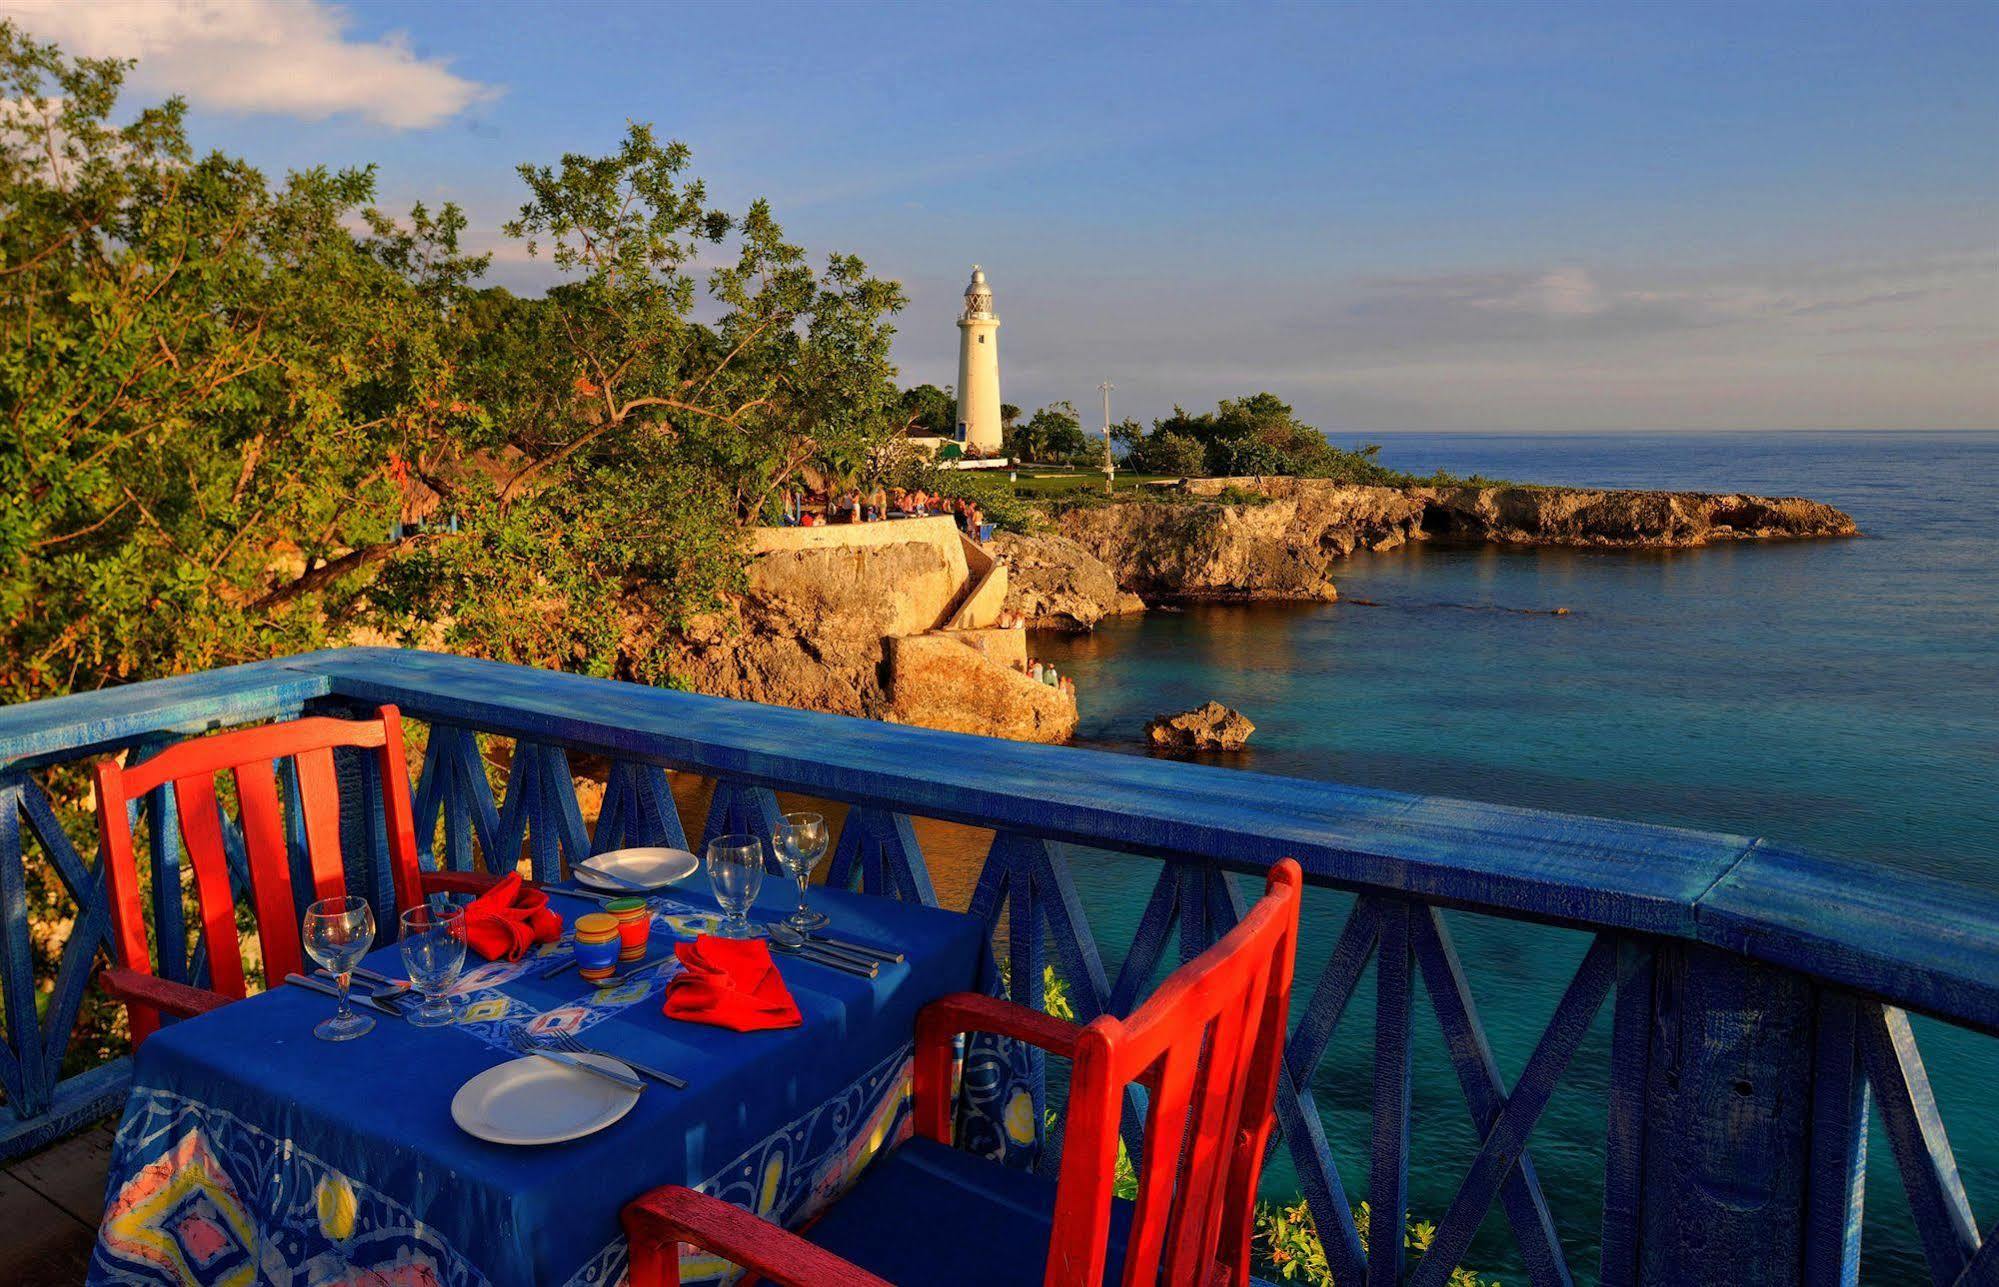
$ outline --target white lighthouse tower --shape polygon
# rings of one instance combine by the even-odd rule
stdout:
[[[997,333],[1000,323],[993,311],[992,291],[981,268],[975,265],[965,297],[965,309],[957,324],[961,332],[958,392],[957,436],[967,453],[996,457],[1002,450],[1002,424],[997,351]]]

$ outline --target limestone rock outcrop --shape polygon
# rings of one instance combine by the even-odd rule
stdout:
[[[1850,516],[1831,506],[1804,498],[1773,498],[1744,494],[1513,487],[1413,488],[1424,504],[1424,539],[1488,543],[1653,548],[1689,548],[1717,541],[1802,539],[1858,535],[1858,527]]]
[[[1079,717],[1074,697],[1061,689],[1039,683],[975,647],[942,633],[887,640],[890,704],[886,716],[893,721],[937,729],[1040,742],[1063,742],[1072,737]]]
[[[1077,632],[1090,630],[1104,617],[1143,609],[1143,601],[1121,589],[1113,570],[1078,543],[1061,535],[998,533],[991,542],[995,554],[1007,563],[1009,576],[1004,610],[1022,616],[1032,628]]]
[[[1175,715],[1161,715],[1148,722],[1146,729],[1148,739],[1153,746],[1168,750],[1191,751],[1234,750],[1241,748],[1255,729],[1253,722],[1239,712],[1211,699],[1200,707]]]
[[[1161,499],[1070,508],[1057,516],[1057,529],[1111,569],[1120,587],[1150,599],[1333,599],[1333,565],[1360,549],[1387,550],[1409,541],[1677,548],[1737,539],[1797,539],[1856,535],[1858,528],[1846,513],[1813,500],[1736,494],[1624,491],[1522,487],[1389,487],[1353,485],[1328,480],[1271,477],[1189,480]]]
[[[1003,594],[1006,571],[966,546],[948,518],[819,528],[765,530],[756,535],[744,590],[727,610],[689,623],[678,633],[649,643],[672,650],[672,672],[693,690],[711,695],[1039,742],[1067,740],[1077,724],[1074,697],[1032,682],[1015,667],[1026,660],[1024,631],[985,627],[938,629],[949,620],[998,614],[973,612],[969,599],[983,588]],[[984,564],[974,578],[969,560],[976,555]]]

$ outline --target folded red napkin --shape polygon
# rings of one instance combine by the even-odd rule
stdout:
[[[548,906],[548,895],[539,889],[526,887],[518,873],[511,873],[467,905],[464,912],[465,935],[468,946],[489,961],[503,957],[517,961],[530,946],[559,940],[564,924],[562,917]]]
[[[761,940],[737,940],[703,935],[691,943],[676,943],[675,951],[684,968],[666,987],[663,1013],[671,1018],[715,1025],[741,1032],[798,1026],[802,1016],[773,964],[768,945]]]

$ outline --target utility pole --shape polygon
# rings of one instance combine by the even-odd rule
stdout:
[[[1106,494],[1113,492],[1115,467],[1112,452],[1110,407],[1110,393],[1117,387],[1107,380],[1098,386],[1103,397],[1104,468],[1106,476]]]

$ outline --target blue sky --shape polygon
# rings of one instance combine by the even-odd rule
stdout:
[[[513,165],[612,147],[629,117],[688,143],[715,199],[731,209],[766,195],[793,237],[816,251],[854,251],[910,289],[896,352],[907,379],[947,382],[955,372],[953,313],[972,262],[984,263],[998,296],[1004,396],[1029,407],[1062,397],[1093,410],[1098,380],[1117,381],[1117,412],[1149,416],[1267,387],[1337,436],[1395,429],[1892,428],[1999,427],[1999,4],[1359,4],[1314,6],[427,4],[0,0],[30,26],[81,50],[142,55],[138,93],[187,93],[198,138],[270,167],[379,162],[386,205],[454,199],[469,210],[478,244],[499,251],[493,279],[531,290],[548,279],[497,231],[519,198]]]

